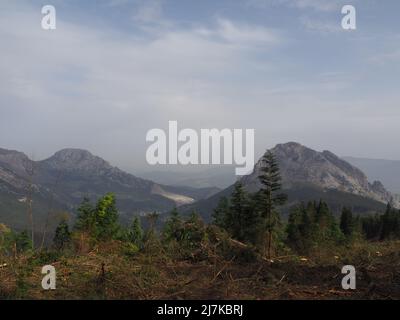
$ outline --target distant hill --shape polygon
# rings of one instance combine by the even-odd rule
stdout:
[[[349,157],[341,157],[345,160],[364,171],[368,178],[372,180],[380,180],[391,192],[395,193],[400,194],[400,161],[398,160],[369,159],[365,158]]]
[[[370,212],[383,211],[387,203],[392,200],[393,196],[379,181],[369,182],[366,175],[359,169],[328,151],[319,152],[306,147],[298,143],[291,142],[284,144],[279,144],[272,150],[280,165],[284,191],[289,195],[289,203],[282,209],[286,212],[293,205],[301,201],[317,200],[322,199],[328,203],[332,210],[338,213],[344,205],[353,208],[354,212],[362,214]],[[196,211],[209,218],[218,201],[221,196],[229,196],[233,190],[232,186],[207,199],[183,207],[185,212]],[[261,159],[256,165],[253,173],[242,178],[241,181],[249,192],[256,192],[260,187],[259,176],[262,163]]]
[[[206,188],[198,189],[190,187],[172,187],[136,177],[110,165],[109,163],[85,150],[73,149],[65,149],[58,152],[48,159],[41,161],[32,161],[23,153],[16,151],[0,149],[0,222],[16,228],[27,228],[27,205],[30,182],[32,182],[33,190],[32,195],[35,224],[39,228],[44,225],[48,212],[52,211],[51,224],[59,221],[54,217],[64,211],[73,213],[83,198],[87,196],[94,200],[108,192],[114,192],[117,197],[118,206],[123,220],[129,220],[132,215],[155,211],[163,211],[207,197],[219,190],[215,188]]]

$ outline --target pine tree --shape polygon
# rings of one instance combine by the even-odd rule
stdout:
[[[329,208],[326,202],[320,200],[319,203],[313,202],[313,206],[314,208],[312,212],[315,212],[315,215],[311,214],[312,224],[312,237],[315,247],[324,246],[328,244],[337,244],[343,240],[343,235],[341,231],[338,223],[335,217]]]
[[[351,209],[344,207],[340,218],[340,228],[343,233],[346,237],[348,237],[352,236],[354,230],[354,226],[353,215]]]
[[[300,230],[303,238],[307,239],[311,239],[313,234],[313,230],[312,226],[313,222],[312,218],[309,212],[309,208],[303,207],[302,207],[301,211]]]
[[[238,182],[234,185],[234,190],[231,196],[230,207],[228,213],[228,218],[226,222],[227,228],[231,233],[232,237],[240,241],[244,241],[244,227],[246,215],[246,209],[248,206],[248,198],[247,194],[244,190],[242,183]]]
[[[259,204],[264,202],[262,200],[262,195],[260,192],[256,192],[256,193],[248,195],[248,201],[246,207],[246,211],[245,236],[248,241],[253,244],[258,246],[264,242],[265,230],[264,226],[263,211]],[[276,226],[279,226],[281,222],[277,216]]]
[[[63,219],[60,223],[56,229],[55,234],[53,241],[54,247],[58,250],[63,250],[68,247],[71,241],[71,233],[69,229],[69,225],[65,219]]]
[[[168,241],[173,240],[175,240],[179,242],[182,241],[184,235],[183,234],[183,222],[178,211],[176,207],[171,211],[170,216],[166,222],[164,227],[163,234],[164,239]]]
[[[291,211],[289,215],[287,227],[286,231],[287,233],[287,241],[289,246],[297,250],[298,251],[300,251],[303,247],[302,240],[303,242],[303,237],[302,233],[300,229],[300,226],[302,222],[302,211],[301,206],[305,206],[302,204],[299,206],[291,209]]]
[[[119,231],[121,230],[118,221],[118,211],[116,207],[116,199],[114,193],[108,193],[99,199],[95,207],[93,206],[88,198],[84,198],[78,210],[78,216],[75,225],[75,230],[89,233],[94,239],[101,240],[108,240],[116,237],[120,235]]]
[[[314,200],[314,202],[310,202],[306,205],[303,203],[293,209],[289,217],[287,229],[287,241],[289,246],[301,252],[308,252],[309,250],[330,244],[335,244],[339,243],[343,240],[343,236],[335,218],[325,202],[321,201],[317,204]]]
[[[395,210],[389,202],[386,209],[386,212],[382,215],[381,220],[381,225],[380,240],[384,240],[399,237],[400,235],[400,216],[399,212],[396,209]]]
[[[229,201],[227,197],[221,197],[219,200],[218,206],[217,207],[214,211],[212,215],[213,220],[213,224],[214,224],[219,227],[225,229],[227,226],[227,221],[226,221],[229,215]]]
[[[287,200],[287,195],[280,193],[281,187],[282,189],[280,172],[278,163],[273,153],[269,149],[262,159],[261,173],[259,179],[262,185],[260,192],[260,197],[262,209],[262,215],[265,221],[265,226],[267,237],[265,252],[270,259],[271,255],[271,251],[273,238],[273,233],[277,225],[277,221],[279,220],[279,213],[276,211],[277,207],[283,205]]]
[[[297,206],[293,208],[289,216],[288,224],[287,229],[287,241],[289,246],[297,251],[302,253],[306,252],[315,245],[315,239],[317,235],[314,221],[316,217],[314,213],[315,213],[315,208],[310,206],[310,202],[307,206],[303,203],[302,203]]]
[[[309,206],[312,206],[315,217],[315,219],[313,216],[313,218],[319,226],[319,227],[324,228],[328,226],[330,224],[331,220],[331,213],[328,206],[326,202],[320,200],[318,204],[318,206],[315,201],[311,203],[310,201]]]
[[[184,233],[183,231],[184,247],[194,249],[200,247],[202,242],[206,235],[205,229],[205,225],[203,221],[199,215],[195,212],[193,212],[184,224]]]
[[[15,235],[15,241],[17,252],[24,252],[29,250],[32,249],[32,241],[26,230]]]
[[[234,239],[245,242],[256,244],[258,238],[260,221],[258,212],[255,208],[253,199],[245,190],[241,182],[237,182],[234,186],[234,188],[229,202],[226,198],[221,198],[219,205],[214,212],[214,221],[219,224],[219,226],[225,229]]]
[[[361,218],[361,225],[362,231],[366,239],[369,240],[375,239],[375,240],[379,239],[381,230],[381,217],[377,214],[373,215],[367,216]]]
[[[139,248],[142,246],[143,242],[143,236],[144,238],[143,230],[141,226],[141,222],[139,217],[135,217],[132,222],[128,230],[128,241],[134,244]]]
[[[90,198],[85,197],[81,203],[81,204],[78,209],[78,213],[77,218],[75,225],[75,229],[78,231],[89,232],[90,234],[93,230],[95,226],[95,210],[89,199]]]
[[[118,219],[118,211],[116,207],[116,199],[114,193],[108,193],[103,197],[98,200],[97,205],[95,211],[95,235],[97,239],[107,240],[112,238],[117,235],[119,230]]]

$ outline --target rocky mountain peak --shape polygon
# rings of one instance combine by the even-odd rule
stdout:
[[[12,150],[2,149],[0,147],[0,163],[2,166],[7,168],[23,176],[27,173],[27,170],[32,168],[32,162],[24,153]]]
[[[296,142],[290,142],[282,144],[277,144],[273,150],[276,153],[280,153],[285,154],[289,156],[300,155],[308,153],[312,150]]]
[[[113,168],[110,164],[101,158],[93,155],[89,151],[80,149],[64,149],[57,152],[52,157],[42,162],[48,165],[53,169],[71,171],[82,171],[95,172],[101,170],[109,170]]]
[[[283,144],[279,144],[272,150],[276,157],[280,165],[281,173],[284,187],[289,188],[295,185],[302,184],[310,184],[326,190],[333,189],[369,198],[383,202],[390,202],[392,195],[384,187],[380,182],[369,183],[367,177],[362,171],[340,158],[332,152],[328,151],[319,152],[306,147],[296,142],[291,142]],[[260,186],[258,179],[262,162],[260,161],[255,165],[255,170],[253,174],[243,179],[244,183],[252,190],[257,190]]]
[[[0,148],[0,161],[5,163],[8,162],[10,163],[15,160],[16,161],[20,162],[21,161],[25,161],[30,159],[23,153],[18,151],[13,150],[9,150]]]

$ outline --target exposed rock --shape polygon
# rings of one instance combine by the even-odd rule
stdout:
[[[385,189],[383,185],[378,180],[371,184],[363,172],[329,151],[318,152],[294,142],[283,144],[279,144],[272,150],[276,157],[280,165],[283,184],[285,188],[289,188],[297,183],[305,183],[314,185],[327,190],[333,189],[373,199],[385,203],[387,203],[393,200],[393,195]],[[262,164],[261,160],[256,165],[253,174],[243,178],[244,183],[252,192],[261,187],[258,178]],[[394,205],[399,206],[398,201]]]
[[[111,170],[112,168],[110,164],[101,158],[93,155],[89,152],[85,150],[77,149],[63,149],[52,156],[48,159],[43,161],[43,163],[48,165],[50,168],[59,170],[72,171],[83,171],[89,173],[101,173],[107,170]]]

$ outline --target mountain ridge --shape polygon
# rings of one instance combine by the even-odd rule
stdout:
[[[109,192],[115,192],[122,219],[129,221],[133,215],[156,211],[162,212],[184,204],[191,203],[217,191],[210,188],[198,189],[187,187],[172,187],[137,177],[111,165],[110,163],[86,150],[69,148],[60,150],[48,158],[40,161],[33,161],[23,153],[14,150],[0,149],[0,214],[1,222],[10,222],[6,224],[27,225],[18,221],[26,218],[26,199],[31,185],[33,192],[33,205],[38,226],[43,224],[49,211],[60,212],[66,211],[73,214],[83,197],[87,196],[94,200]]]
[[[88,150],[68,148],[60,150],[50,157],[40,161],[32,161],[24,153],[14,150],[0,149],[0,212],[2,219],[5,215],[11,222],[18,223],[26,212],[26,197],[29,186],[33,186],[33,201],[39,225],[50,210],[73,212],[84,196],[88,196],[94,200],[108,192],[116,193],[121,216],[127,221],[135,214],[142,214],[153,211],[166,212],[177,206],[183,206],[182,210],[197,209],[203,216],[209,216],[221,195],[229,196],[230,187],[221,191],[216,188],[207,188],[199,189],[181,186],[168,186],[138,177],[113,166],[105,160],[92,154]],[[290,196],[290,205],[300,201],[316,200],[327,197],[329,204],[339,210],[342,205],[353,206],[356,212],[369,212],[381,210],[387,202],[391,201],[393,196],[379,181],[369,182],[367,177],[361,170],[327,150],[320,152],[313,150],[295,142],[279,144],[273,149],[280,165],[283,181],[283,187]],[[261,160],[256,163],[253,173],[240,179],[250,193],[257,191],[260,186],[258,179]]]

